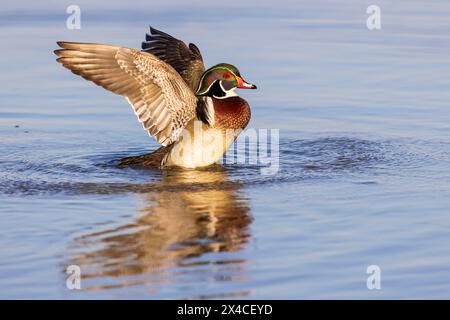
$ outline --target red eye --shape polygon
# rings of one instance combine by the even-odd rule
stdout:
[[[226,79],[230,78],[230,74],[227,72],[223,74],[223,77]]]

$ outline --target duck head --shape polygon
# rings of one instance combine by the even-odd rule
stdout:
[[[257,89],[256,85],[248,83],[242,78],[238,69],[232,65],[224,63],[221,63],[210,68],[204,72],[200,80],[198,88],[195,94],[198,96],[209,96],[217,98],[226,98],[236,96],[235,90],[236,88],[247,89]]]

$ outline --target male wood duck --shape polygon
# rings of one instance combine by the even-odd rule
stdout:
[[[199,49],[192,42],[188,45],[170,35],[150,27],[150,31],[142,45],[142,52],[134,49],[110,45],[89,43],[56,42],[62,49],[54,50],[59,62],[74,73],[114,93],[124,96],[129,103],[148,134],[155,137],[162,147],[148,155],[126,158],[121,161],[121,165],[144,165],[164,167],[175,166],[190,168],[204,167],[215,163],[222,157],[241,131],[246,127],[250,119],[250,108],[247,102],[236,94],[235,88],[256,89],[256,85],[245,82],[237,68],[227,63],[220,63],[206,70]]]

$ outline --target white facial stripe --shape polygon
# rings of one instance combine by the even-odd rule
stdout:
[[[215,98],[219,99],[223,99],[231,97],[235,97],[238,96],[236,92],[235,93],[236,87],[234,87],[228,90],[225,90],[222,84],[222,81],[219,81],[219,84],[223,92],[225,92],[225,96],[220,97],[214,96]]]
[[[221,80],[217,80],[217,79],[213,81],[203,93],[205,93],[209,92],[209,91],[216,81],[220,81]],[[224,89],[223,91],[225,91]]]
[[[225,70],[229,72],[237,79],[238,77],[233,71],[225,67],[221,67],[223,68],[218,68]],[[200,79],[199,84],[197,90],[198,91],[201,87],[203,81],[206,75],[206,73],[204,73]],[[208,86],[207,90],[205,90],[201,93],[205,93],[209,91],[211,87],[215,82],[216,81],[220,81],[216,79]]]

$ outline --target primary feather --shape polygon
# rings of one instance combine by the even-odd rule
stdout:
[[[146,41],[142,43],[142,47],[143,51],[153,54],[173,67],[181,76],[192,90],[196,91],[201,77],[205,69],[202,57],[200,51],[196,45],[191,42],[188,46],[182,41],[168,34],[154,28],[150,26],[150,34],[146,34]]]
[[[110,45],[88,43],[58,42],[58,45],[63,49],[55,50],[55,54],[60,57],[56,60],[74,73],[108,90],[125,97],[133,107],[134,111],[145,130],[164,146],[171,144],[177,140],[181,131],[196,114],[197,99],[193,91],[174,68],[151,53],[138,51],[138,50]]]

